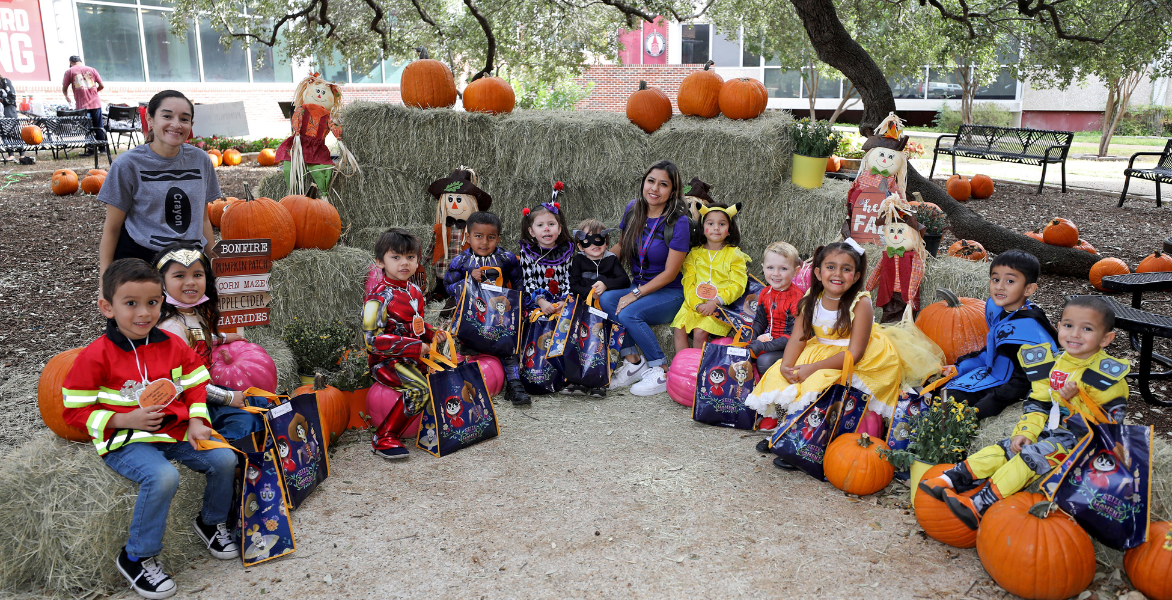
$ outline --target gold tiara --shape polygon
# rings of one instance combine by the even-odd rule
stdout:
[[[173,261],[178,263],[185,267],[189,267],[202,258],[202,254],[199,250],[189,249],[176,249],[170,251],[160,258],[156,265],[156,269],[161,270],[166,263]]]

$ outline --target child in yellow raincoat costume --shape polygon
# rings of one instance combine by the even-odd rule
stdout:
[[[734,218],[742,204],[727,207],[714,203],[709,206],[700,205],[698,209],[703,219],[704,240],[689,251],[682,267],[683,275],[684,301],[672,323],[676,352],[688,348],[688,333],[692,333],[694,347],[702,347],[710,335],[721,337],[727,335],[731,326],[717,318],[717,308],[735,301],[744,293],[747,281],[747,263],[751,261],[750,257],[739,249],[740,234]]]

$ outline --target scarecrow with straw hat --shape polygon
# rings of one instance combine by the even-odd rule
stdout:
[[[919,288],[924,276],[924,255],[926,251],[922,235],[925,227],[918,223],[909,204],[893,193],[881,203],[879,224],[883,234],[885,245],[880,262],[866,282],[866,289],[870,291],[878,288],[876,304],[883,309],[881,323],[899,322],[908,303],[914,312],[920,309]]]
[[[691,181],[683,187],[684,198],[689,217],[694,222],[700,222],[700,207],[707,207],[711,204],[713,200],[710,195],[711,186],[694,176]]]
[[[861,161],[857,176],[849,191],[847,200],[848,218],[842,229],[844,239],[855,242],[881,244],[883,235],[878,226],[879,206],[892,194],[906,201],[907,160],[903,151],[909,138],[903,134],[902,121],[893,112],[876,127],[877,133],[869,137],[862,147],[866,153]]]
[[[303,195],[309,190],[304,178],[311,177],[323,194],[327,194],[335,165],[325,142],[326,136],[331,132],[337,140],[340,159],[337,168],[346,176],[358,171],[357,161],[342,142],[342,129],[338,121],[338,116],[342,107],[340,85],[322,79],[319,73],[313,73],[302,80],[294,91],[294,109],[291,119],[294,134],[283,141],[276,151],[275,159],[281,164],[290,194]]]
[[[462,166],[447,177],[436,180],[429,185],[428,192],[437,199],[432,240],[425,254],[430,257],[436,284],[432,292],[433,299],[447,295],[442,284],[447,273],[449,262],[470,246],[465,222],[474,212],[490,210],[492,197],[478,187],[478,175],[470,168]]]

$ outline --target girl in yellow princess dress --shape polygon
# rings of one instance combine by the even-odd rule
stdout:
[[[708,206],[700,206],[699,211],[702,217],[703,239],[689,251],[682,267],[683,275],[684,301],[671,324],[676,352],[688,348],[688,333],[693,334],[693,347],[701,348],[710,335],[720,337],[729,333],[730,325],[718,319],[717,307],[734,302],[744,293],[747,280],[747,264],[751,259],[739,249],[740,235],[735,219],[741,204],[728,207],[713,202]]]

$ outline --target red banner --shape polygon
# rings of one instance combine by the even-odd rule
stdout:
[[[619,55],[619,59],[622,65],[634,65],[641,64],[641,32],[638,30],[629,31],[621,28],[618,33]]]
[[[13,81],[50,81],[42,25],[38,0],[0,0],[0,72]]]

